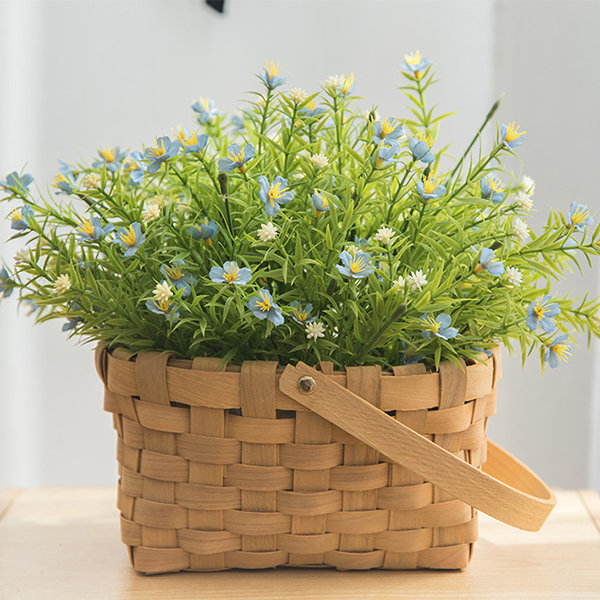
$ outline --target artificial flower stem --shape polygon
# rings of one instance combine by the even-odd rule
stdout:
[[[218,179],[220,187],[221,195],[223,201],[226,209],[227,223],[230,235],[235,244],[234,232],[233,227],[231,216],[229,203],[227,191],[227,183],[228,179],[226,173],[223,172],[218,174]]]
[[[260,157],[262,149],[262,145],[265,133],[267,118],[268,109],[273,89],[269,85],[266,96],[261,119],[260,130],[260,134],[258,142],[258,154]]]
[[[503,95],[501,95],[495,102],[491,108],[488,112],[483,122],[456,165],[448,178],[448,181],[452,180],[457,171],[459,170],[466,157],[475,143],[480,137],[482,132],[498,109],[500,105]]]
[[[406,312],[407,308],[405,304],[401,304],[391,316],[389,320],[372,336],[363,349],[357,360],[357,365],[361,364],[368,353],[375,345],[396,320]]]

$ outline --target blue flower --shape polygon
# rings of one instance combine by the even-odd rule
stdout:
[[[190,131],[186,126],[181,126],[177,129],[176,136],[187,153],[193,152],[200,153],[205,149],[208,143],[209,136],[206,134],[198,135],[198,131]]]
[[[144,157],[140,151],[132,151],[123,163],[124,171],[130,175],[129,184],[135,187],[140,184],[146,171],[145,165],[143,163]]]
[[[203,239],[208,247],[212,244],[212,238],[218,233],[218,225],[214,221],[210,220],[206,217],[204,217],[199,224],[195,224],[187,230],[189,234],[191,234],[194,239]]]
[[[285,82],[285,78],[278,75],[280,68],[279,64],[272,62],[267,61],[265,65],[264,71],[257,76],[265,83],[265,85],[270,89],[274,89],[281,85]]]
[[[212,99],[200,97],[198,100],[191,104],[191,108],[198,114],[197,119],[200,124],[208,124],[214,117],[219,116],[223,112],[216,110],[214,101]]]
[[[247,306],[256,317],[262,320],[267,318],[276,326],[283,324],[284,318],[280,309],[274,302],[272,297],[268,289],[264,288],[258,292],[258,296],[251,297],[248,301]]]
[[[443,179],[432,176],[428,176],[427,178],[417,181],[417,189],[419,193],[424,200],[435,199],[439,198],[446,193],[446,187],[440,183]]]
[[[570,205],[568,217],[569,223],[571,227],[575,227],[578,232],[584,231],[585,226],[594,226],[594,220],[590,213],[590,211],[588,207],[584,205],[573,202]]]
[[[268,215],[275,216],[282,205],[287,203],[292,199],[294,194],[287,188],[287,179],[277,176],[271,185],[265,176],[261,175],[259,178],[260,186],[259,196],[265,205],[265,209]]]
[[[355,244],[361,248],[363,248],[367,247],[369,243],[368,239],[364,238],[359,238],[359,236],[355,234],[354,237],[354,244]]]
[[[242,285],[247,284],[250,280],[252,275],[250,269],[245,267],[240,268],[235,261],[226,261],[222,267],[213,266],[209,273],[209,278],[216,283],[225,283],[237,285]]]
[[[243,132],[246,128],[245,123],[242,116],[235,114],[234,114],[231,119],[231,125],[234,130],[235,131],[239,133]]]
[[[428,67],[431,63],[430,59],[421,55],[420,51],[417,51],[410,53],[404,55],[404,68],[410,72],[414,73],[416,79],[420,79],[422,75],[421,72]]]
[[[25,205],[20,209],[15,209],[10,215],[11,224],[11,228],[20,231],[30,228],[31,219],[33,218],[34,211],[29,205]]]
[[[505,272],[505,266],[495,258],[494,250],[484,247],[481,251],[479,259],[479,265],[476,265],[475,272],[480,272],[484,270],[488,271],[491,275],[500,276]]]
[[[0,187],[1,187],[10,192],[23,193],[27,192],[30,184],[35,180],[30,174],[25,174],[20,176],[15,170],[7,175],[5,181],[0,180]]]
[[[499,178],[489,175],[480,180],[480,188],[484,198],[491,199],[494,204],[500,203],[505,197],[504,189],[501,184]]]
[[[100,219],[97,217],[93,217],[90,219],[83,219],[76,229],[79,235],[79,239],[85,241],[97,241],[104,237],[114,229],[114,225],[110,223],[103,228],[102,228]]]
[[[370,262],[371,258],[369,254],[361,251],[358,251],[351,253],[345,250],[340,253],[339,257],[343,264],[341,265],[335,265],[340,273],[346,276],[354,278],[364,278],[374,272],[374,269]]]
[[[321,107],[316,107],[315,100],[311,100],[306,107],[301,108],[298,112],[305,117],[314,118],[319,116],[326,112],[326,109]]]
[[[551,299],[550,295],[545,295],[540,302],[536,301],[532,301],[527,311],[526,325],[533,331],[535,331],[539,325],[546,333],[551,333],[555,326],[551,318],[561,313],[560,307],[555,303],[550,303]]]
[[[184,290],[182,296],[190,295],[192,286],[194,286],[197,281],[195,277],[189,273],[185,273],[183,269],[185,265],[184,261],[180,259],[172,261],[171,265],[162,264],[160,268],[160,271],[171,283],[177,290]]]
[[[9,285],[10,279],[9,274],[7,270],[4,266],[0,270],[0,296],[4,298],[9,297],[13,291],[13,287]]]
[[[475,352],[481,353],[485,353],[488,358],[490,358],[493,356],[493,352],[491,350],[478,347],[474,346],[470,346],[470,349],[474,351]]]
[[[66,163],[59,161],[60,166],[58,170],[58,174],[52,179],[52,185],[61,191],[67,194],[71,194],[75,189],[76,184],[75,177],[70,168]]]
[[[512,149],[522,144],[524,140],[523,136],[526,134],[526,131],[519,132],[519,127],[514,121],[508,124],[502,123],[501,128],[500,137],[504,144],[507,148]]]
[[[328,198],[321,192],[315,189],[315,190],[311,198],[312,203],[315,210],[315,217],[319,217],[322,213],[330,210],[330,202]],[[337,196],[333,196],[337,199]]]
[[[173,322],[179,319],[179,309],[170,299],[158,300],[155,298],[153,299],[146,300],[146,305],[147,309],[154,313],[161,315]]]
[[[416,137],[409,136],[409,148],[415,160],[419,160],[424,163],[433,163],[435,160],[435,156],[431,150],[433,143],[433,141],[431,137],[420,132]]]
[[[395,156],[399,150],[399,144],[394,140],[390,143],[384,143],[379,146],[376,163],[374,163],[377,168],[385,166],[394,161]]]
[[[79,323],[83,321],[82,317],[77,316],[73,317],[66,317],[67,322],[63,324],[62,329],[63,332],[69,331],[74,329],[77,325]],[[79,310],[79,306],[75,303],[73,303],[70,308],[71,310],[75,311]]]
[[[236,142],[228,147],[228,157],[226,158],[219,159],[218,164],[219,170],[222,172],[229,172],[237,168],[242,173],[246,171],[245,163],[252,159],[254,156],[254,148],[251,144],[247,143],[243,149]]]
[[[373,130],[373,141],[378,144],[382,144],[384,141],[397,140],[403,135],[403,130],[400,124],[400,121],[395,118],[387,117],[382,124],[379,119],[374,125]]]
[[[163,136],[156,139],[154,146],[151,146],[145,149],[144,154],[145,158],[150,161],[147,168],[148,173],[153,174],[159,170],[163,162],[177,155],[180,149],[180,144],[178,140],[171,141],[168,136]]]
[[[402,350],[403,348],[402,357],[402,363],[405,365],[416,364],[422,362],[424,358],[424,356],[420,354],[414,354],[415,347],[412,343],[402,342]]]
[[[425,313],[421,319],[426,328],[422,332],[423,337],[430,340],[432,335],[440,338],[446,340],[453,338],[458,334],[458,330],[451,326],[451,317],[445,313],[441,313],[435,318]]]
[[[98,149],[98,153],[102,159],[92,163],[93,168],[102,168],[104,165],[110,172],[117,172],[121,167],[121,162],[127,154],[124,150],[123,152],[118,146],[114,148],[107,147],[104,149]]]
[[[570,345],[566,343],[569,337],[567,333],[555,339],[553,342],[548,345],[544,356],[544,360],[549,363],[551,368],[555,368],[559,365],[559,361],[566,362],[572,354]]]
[[[145,237],[141,232],[141,227],[138,222],[134,222],[129,226],[120,228],[112,242],[119,244],[126,249],[123,255],[127,257],[134,255],[140,247],[145,242]]]
[[[311,316],[313,306],[310,302],[303,307],[298,301],[293,301],[290,306],[294,309],[292,313],[292,319],[299,324],[304,325],[312,322],[316,320],[316,316]]]

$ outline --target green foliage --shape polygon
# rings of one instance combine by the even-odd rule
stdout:
[[[278,82],[254,93],[235,124],[214,109],[200,116],[196,134],[179,130],[180,149],[152,170],[152,158],[134,154],[120,160],[118,148],[110,150],[92,165],[64,167],[55,183],[64,201],[45,200],[23,186],[3,185],[17,212],[29,205],[34,213],[11,239],[25,244],[14,265],[0,275],[0,294],[18,289],[21,301],[30,303],[38,321],[59,318],[72,335],[138,350],[151,349],[174,352],[179,357],[218,356],[233,360],[332,361],[337,365],[364,364],[396,365],[418,358],[435,367],[442,359],[473,358],[499,343],[520,345],[523,358],[537,350],[543,362],[550,344],[561,333],[572,331],[600,335],[599,299],[553,298],[560,308],[553,331],[533,330],[526,324],[529,305],[550,292],[551,283],[600,254],[600,226],[579,226],[570,215],[552,211],[542,232],[532,233],[525,225],[533,189],[502,172],[501,202],[482,192],[482,181],[501,170],[501,159],[515,153],[499,128],[492,148],[475,156],[470,152],[499,106],[496,102],[460,159],[451,161],[437,138],[441,121],[448,116],[426,106],[425,93],[435,81],[431,67],[404,73],[408,117],[388,120],[388,125],[401,124],[405,135],[386,134],[386,120],[356,110],[349,79],[330,78],[319,93],[308,96],[299,89],[281,93]],[[251,281],[241,285],[213,281],[208,273],[228,260],[251,270]],[[277,176],[284,179],[279,189],[294,196],[271,215],[260,195],[262,175],[271,186]],[[262,290],[268,290],[283,316],[283,324],[258,316],[247,304]],[[369,256],[371,273],[362,278],[345,275],[340,254],[346,250],[353,260],[363,251]],[[253,146],[254,158],[223,173],[218,160],[232,156],[231,143]],[[448,314],[456,334],[424,336],[424,315],[438,316]],[[140,223],[143,240],[130,256],[125,256],[119,230]],[[181,260],[192,285],[180,290],[160,269]],[[480,263],[482,249],[491,249],[504,268],[498,275]],[[435,162],[423,162],[408,142],[421,138],[435,155]],[[295,321],[293,303],[312,304],[313,323]],[[192,236],[193,227],[212,221],[219,227],[214,237]],[[82,222],[93,232],[91,218],[98,218],[102,228],[112,223],[114,230],[83,236]],[[444,187],[444,193],[424,198],[418,186],[439,191]],[[198,151],[192,147],[207,133],[208,145]],[[276,227],[276,235],[258,232],[270,222]]]

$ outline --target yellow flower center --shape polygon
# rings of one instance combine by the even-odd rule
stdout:
[[[415,51],[415,52],[407,54],[404,55],[404,59],[408,65],[414,66],[415,65],[419,63],[422,59],[422,55],[419,50]]]
[[[352,274],[357,274],[365,270],[366,266],[366,261],[363,256],[359,256],[353,258],[350,262],[350,270]]]
[[[307,106],[312,113],[315,109],[315,105],[316,106],[315,100],[311,100],[307,105]]]
[[[60,173],[54,177],[52,181],[52,185],[55,187],[59,187],[59,184],[63,182],[68,182],[68,179],[64,174]]]
[[[237,154],[233,151],[229,151],[228,155],[230,159],[234,162],[242,162],[244,158],[244,150],[245,149],[241,148],[239,154]]]
[[[348,78],[344,78],[344,83],[341,89],[342,94],[347,94],[349,91],[354,82],[354,75],[352,72]]]
[[[166,298],[160,300],[154,299],[153,300],[154,305],[161,311],[166,314],[169,312],[171,303],[170,299]]]
[[[223,277],[228,283],[233,283],[239,280],[239,266],[231,264],[225,267]]]
[[[120,236],[122,241],[127,245],[133,247],[136,243],[136,234],[134,230],[132,224],[127,228],[125,228],[125,231],[121,232]]]
[[[419,132],[417,135],[417,139],[423,142],[427,145],[428,148],[432,148],[434,141],[431,136],[423,132]]]
[[[562,361],[567,361],[572,354],[571,350],[569,345],[565,343],[558,343],[550,346],[551,351]]]
[[[390,121],[388,116],[385,120],[382,125],[381,137],[385,137],[395,131],[399,125],[399,122],[394,119]]]
[[[442,179],[430,176],[423,181],[424,191],[427,195],[433,193],[436,188],[440,185]]]
[[[308,317],[308,312],[304,311],[303,312],[300,308],[296,308],[293,313],[297,320],[303,323]]]
[[[86,234],[90,236],[90,237],[94,237],[94,227],[90,219],[84,219],[81,223],[77,228],[77,231],[81,232],[82,234]]]
[[[150,154],[157,158],[166,154],[166,150],[163,139],[157,139],[154,147],[149,147],[148,150]]]
[[[258,308],[263,312],[268,312],[271,308],[272,304],[266,293],[262,291],[259,291],[259,296],[261,299],[257,304]]]
[[[278,183],[273,184],[270,189],[268,195],[269,201],[272,207],[274,205],[274,201],[282,197],[287,191],[288,187],[281,188],[281,182],[276,182]]]
[[[164,271],[167,277],[172,280],[179,280],[183,276],[183,272],[182,267],[178,265],[179,266],[165,266]]]
[[[535,315],[538,319],[538,321],[542,319],[543,318],[548,307],[547,303],[541,303],[537,302],[535,307],[534,309],[534,313]]]
[[[432,316],[428,315],[425,319],[424,321],[426,326],[426,330],[432,332],[432,333],[436,333],[440,330],[440,325]]]
[[[201,97],[200,97],[198,101],[202,106],[204,109],[204,110],[208,112],[210,110],[210,106],[208,101],[205,98]]]
[[[280,69],[280,65],[273,62],[266,61],[265,66],[266,71],[269,78],[271,78],[275,76],[279,73]]]
[[[519,131],[519,127],[513,120],[508,126],[507,131],[505,137],[505,142],[511,142],[518,138],[526,133],[526,131]]]
[[[104,149],[99,149],[98,152],[102,158],[104,158],[106,162],[114,162],[115,158],[115,151],[109,147],[108,147]]]
[[[576,209],[571,218],[571,224],[576,225],[584,222],[589,216],[589,209],[586,207],[582,207]]]
[[[499,179],[495,177],[493,177],[488,179],[488,184],[491,190],[498,193],[503,192],[504,190]]]

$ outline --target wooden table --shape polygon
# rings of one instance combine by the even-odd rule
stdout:
[[[8,490],[0,491],[0,599],[5,600],[38,600],[151,599],[170,600],[189,599],[266,600],[367,599],[380,600],[396,598],[433,599],[507,599],[600,599],[600,499],[596,493],[588,491],[556,491],[559,504],[540,533],[528,533],[513,529],[481,514],[480,535],[470,567],[464,572],[405,571],[339,572],[321,569],[282,569],[250,572],[184,573],[156,576],[138,575],[130,569],[124,545],[120,542],[114,489],[62,489]]]

